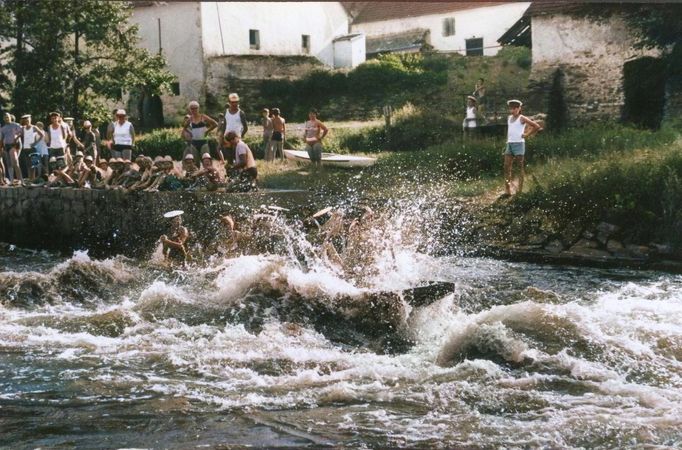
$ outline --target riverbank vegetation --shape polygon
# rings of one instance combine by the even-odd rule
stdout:
[[[361,172],[327,169],[315,174],[307,168],[281,164],[260,166],[262,185],[271,188],[298,188],[315,190],[330,196],[352,193],[359,198],[378,201],[400,195],[439,196],[433,201],[456,200],[466,197],[483,208],[491,204],[498,206],[495,213],[522,217],[531,211],[534,216],[540,215],[549,223],[575,223],[577,228],[588,229],[603,221],[613,224],[622,230],[621,237],[628,242],[665,242],[679,246],[682,227],[682,146],[677,127],[666,125],[657,131],[643,130],[616,124],[597,124],[584,128],[567,130],[560,133],[542,133],[528,142],[525,192],[508,200],[498,200],[503,191],[501,173],[504,142],[501,136],[464,141],[455,133],[447,134],[438,145],[420,146],[418,138],[405,137],[399,147],[410,151],[378,151],[374,147],[368,154],[379,157],[376,165]],[[346,133],[337,139],[336,146],[354,142],[366,142],[377,128]],[[416,133],[423,133],[416,125]]]

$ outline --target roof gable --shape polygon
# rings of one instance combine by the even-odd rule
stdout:
[[[354,24],[389,20],[430,15],[451,13],[468,10],[508,4],[508,2],[428,2],[412,1],[414,2],[357,2],[353,3],[353,7],[356,12],[353,22]],[[350,6],[347,2],[349,6],[345,6],[348,12]]]

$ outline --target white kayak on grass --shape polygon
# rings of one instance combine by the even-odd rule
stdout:
[[[348,155],[329,153],[322,153],[321,161],[323,165],[330,166],[351,168],[356,167],[368,167],[374,165],[377,159],[370,157],[352,155]],[[287,159],[292,161],[309,163],[310,159],[308,154],[306,151],[296,150],[284,150],[284,153]]]

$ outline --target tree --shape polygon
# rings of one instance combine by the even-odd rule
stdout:
[[[0,27],[0,40],[6,44],[0,52],[0,59],[5,58],[8,63],[2,65],[6,76],[14,81],[10,99],[17,113],[29,112],[44,113],[57,108],[71,115],[104,120],[109,117],[105,104],[106,100],[115,101],[120,99],[123,92],[138,90],[154,96],[168,90],[175,77],[166,70],[164,59],[138,47],[137,27],[129,23],[132,7],[131,2],[91,0],[38,0],[30,2],[22,0],[0,0],[1,20],[7,25]]]

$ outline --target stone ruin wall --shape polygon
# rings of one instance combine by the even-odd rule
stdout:
[[[205,64],[206,79],[205,84],[207,111],[215,116],[221,113],[227,103],[227,95],[231,92],[238,92],[242,101],[242,106],[250,118],[258,113],[251,105],[264,103],[260,93],[261,82],[268,79],[295,80],[303,77],[314,70],[324,70],[328,69],[320,61],[313,57],[303,56],[285,56],[229,55],[208,58]]]
[[[0,210],[2,214],[2,224],[0,228],[0,242],[13,244],[23,248],[57,251],[69,251],[87,248],[93,256],[109,256],[119,254],[136,257],[152,253],[160,235],[168,232],[169,221],[162,216],[169,210],[180,209],[185,211],[183,222],[192,232],[193,239],[203,243],[215,238],[218,227],[218,215],[230,214],[238,221],[264,205],[275,205],[290,209],[292,214],[305,217],[316,210],[309,193],[301,191],[234,193],[186,192],[143,192],[127,193],[115,191],[65,188],[54,189],[38,188],[10,188],[0,189]]]
[[[624,103],[623,66],[627,61],[644,56],[660,56],[660,51],[653,49],[644,50],[634,49],[632,33],[621,19],[613,18],[599,22],[585,18],[573,17],[566,15],[533,16],[532,22],[533,62],[529,81],[527,109],[528,113],[547,112],[549,108],[549,98],[555,73],[560,68],[564,74],[564,95],[568,111],[568,121],[573,124],[596,120],[612,121],[621,119]]]

